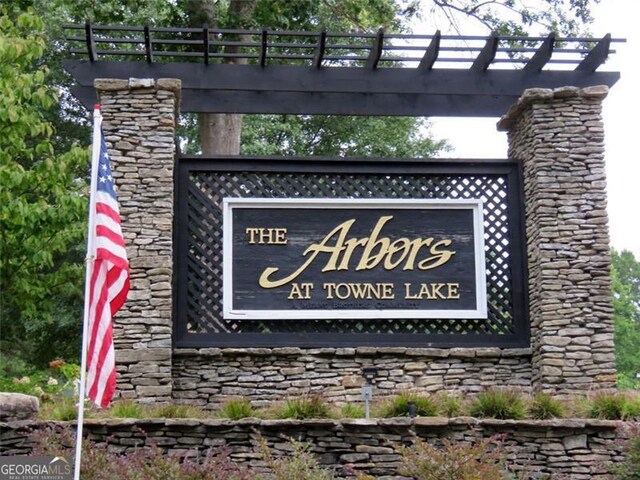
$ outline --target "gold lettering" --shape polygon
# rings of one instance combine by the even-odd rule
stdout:
[[[417,299],[417,297],[416,295],[411,293],[411,288],[412,284],[410,283],[406,283],[404,284],[405,288],[405,299]]]
[[[336,270],[336,264],[339,258],[340,253],[343,249],[345,238],[351,226],[355,222],[355,218],[344,222],[331,231],[319,244],[313,244],[306,249],[302,256],[305,257],[310,254],[309,258],[295,271],[285,278],[278,280],[270,280],[271,275],[277,272],[279,268],[273,267],[269,267],[264,270],[259,279],[259,285],[263,288],[276,288],[286,284],[292,281],[300,275],[313,261],[319,253],[331,253],[330,259],[322,270],[323,272]],[[334,235],[339,235],[334,246],[327,246],[327,244]]]
[[[420,300],[424,299],[431,300],[443,300],[458,299],[460,298],[459,289],[459,283],[421,283],[417,293],[413,293],[412,290],[413,285],[410,283],[404,283],[405,291],[405,299]],[[441,290],[446,289],[446,293]]]
[[[275,234],[274,239],[274,244],[279,244],[283,245],[287,244],[286,233],[287,235],[287,228],[275,228],[274,230]]]
[[[289,300],[296,299],[311,299],[310,293],[313,288],[313,283],[303,283],[299,284],[294,282],[292,284],[290,293],[288,297]]]
[[[443,283],[438,283],[434,284],[430,284],[432,285],[432,297],[442,299],[446,299],[446,297],[439,291],[446,285]]]
[[[246,228],[245,232],[248,236],[249,234],[249,244],[255,244],[255,235],[258,233],[259,229],[257,228]]]
[[[330,300],[336,298],[343,300],[350,298],[361,299],[395,299],[394,287],[394,283],[328,283],[323,283],[323,289],[326,290],[326,298]]]
[[[363,270],[369,270],[376,267],[387,254],[389,247],[390,241],[386,236],[379,240],[377,238],[382,228],[387,222],[393,218],[392,216],[385,216],[380,217],[376,225],[373,229],[364,247],[364,251],[356,268],[356,271]],[[372,252],[377,246],[379,249],[378,253],[372,257],[370,256]]]
[[[452,250],[440,250],[439,246],[447,246],[451,245],[452,241],[448,239],[445,239],[437,242],[431,246],[430,253],[432,256],[425,259],[418,263],[418,268],[421,270],[427,270],[436,268],[447,263],[456,252]]]
[[[446,239],[435,242],[433,237],[412,239],[404,237],[391,241],[387,236],[379,236],[384,226],[393,219],[393,216],[381,216],[368,237],[358,238],[346,238],[356,219],[347,220],[333,229],[318,243],[313,243],[304,251],[303,256],[306,260],[292,273],[280,279],[273,278],[280,269],[276,267],[267,267],[262,273],[259,279],[259,285],[263,288],[276,288],[293,281],[307,269],[320,254],[327,254],[328,258],[321,271],[326,272],[348,270],[356,249],[362,248],[359,260],[355,267],[355,271],[372,270],[382,263],[385,270],[392,270],[404,264],[403,270],[430,270],[446,264],[457,251],[445,248],[452,244],[452,240]],[[249,237],[249,243],[259,243],[286,244],[286,229],[247,228],[246,233]],[[440,298],[444,295],[439,288],[434,292],[429,292],[428,295]],[[428,256],[421,256],[422,260],[415,264],[423,247],[428,250]],[[336,291],[338,287],[327,287],[327,294],[339,296]]]
[[[432,237],[424,239],[416,239],[412,241],[411,248],[412,246],[411,252],[403,269],[404,270],[413,270],[416,258],[419,251],[423,246],[429,247],[433,241]]]
[[[288,229],[284,228],[271,228],[249,227],[245,229],[245,233],[249,236],[248,244],[267,244],[272,245],[276,244],[283,245],[287,244],[286,234]]]

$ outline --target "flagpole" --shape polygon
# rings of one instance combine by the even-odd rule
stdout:
[[[94,120],[92,146],[92,159],[89,204],[89,211],[85,279],[84,307],[80,380],[78,396],[78,408],[75,451],[74,480],[80,480],[80,474],[84,413],[86,382],[87,355],[89,331],[90,283],[95,257],[95,194],[97,187],[98,168],[101,140],[101,129],[102,118],[99,104],[94,107]]]

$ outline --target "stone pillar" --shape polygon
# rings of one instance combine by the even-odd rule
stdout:
[[[510,157],[522,161],[529,283],[529,311],[532,330],[532,384],[534,391],[554,392],[560,394],[577,394],[592,390],[615,388],[615,367],[610,279],[610,253],[606,206],[604,144],[604,133],[600,105],[608,92],[606,85],[585,88],[529,89],[498,123],[498,129],[508,131]]]
[[[122,226],[131,269],[131,289],[126,303],[114,320],[114,336],[117,373],[117,396],[150,403],[171,401],[172,391],[171,369],[172,363],[172,304],[173,236],[175,133],[181,83],[174,79],[131,79],[127,80],[97,79],[94,85],[99,96],[103,118],[103,129],[113,169],[122,219]]]

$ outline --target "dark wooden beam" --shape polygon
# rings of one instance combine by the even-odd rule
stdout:
[[[430,44],[426,50],[424,55],[417,68],[420,71],[427,71],[431,70],[438,56],[440,47],[441,34],[440,30],[437,30],[430,43]]]
[[[611,34],[606,34],[587,55],[576,68],[575,71],[590,72],[595,72],[599,66],[605,62],[608,56],[611,42]]]
[[[327,33],[326,29],[323,29],[320,33],[317,45],[315,51],[313,61],[313,66],[318,69],[322,68],[321,67],[325,52]]]
[[[494,59],[496,54],[499,41],[498,37],[493,33],[487,40],[483,48],[471,66],[470,69],[474,71],[486,71]]]
[[[95,43],[93,35],[93,31],[91,23],[88,18],[85,23],[85,33],[87,49],[88,54],[90,62],[94,62],[97,58]]]
[[[318,69],[302,66],[272,65],[267,70],[254,65],[213,64],[208,66],[199,63],[153,63],[113,61],[66,60],[63,65],[81,86],[93,87],[95,78],[181,78],[183,90],[222,91],[239,92],[328,93],[399,94],[409,98],[412,94],[476,96],[520,95],[527,87],[554,88],[566,85],[574,85],[580,87],[602,84],[612,86],[619,79],[619,72],[592,72],[549,70],[533,73],[516,70],[495,69],[484,72],[479,72],[466,69],[433,69],[426,73],[418,73],[415,69],[401,68],[380,68],[375,75],[363,68],[337,67]]]
[[[370,53],[366,63],[366,69],[376,69],[382,53],[383,48],[384,30],[383,28],[380,28],[377,33],[370,51]]]
[[[145,24],[144,29],[144,39],[145,45],[146,59],[148,63],[152,63],[153,61],[153,52],[152,47],[153,49],[149,26]]]
[[[539,72],[544,67],[551,57],[552,55],[555,42],[555,33],[550,33],[548,37],[543,42],[539,48],[529,60],[522,70],[530,72]]]

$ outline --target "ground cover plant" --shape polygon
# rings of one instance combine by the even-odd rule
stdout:
[[[563,404],[560,400],[553,398],[549,393],[538,393],[531,400],[528,410],[528,414],[531,419],[543,420],[555,418],[562,418],[565,414],[565,409]]]
[[[257,413],[253,408],[250,402],[247,398],[238,398],[229,400],[223,404],[219,412],[219,417],[228,418],[234,420],[251,417],[255,417]]]
[[[385,400],[374,408],[374,413],[378,416],[384,418],[388,418],[406,416],[410,416],[411,409],[416,416],[437,416],[439,411],[438,402],[431,396],[424,395],[413,392],[404,392]]]
[[[331,408],[321,395],[310,395],[285,400],[284,404],[274,409],[275,418],[286,419],[298,419],[327,418],[331,418]]]
[[[640,396],[636,395],[632,395],[627,392],[600,392],[587,399],[586,408],[586,416],[593,418],[597,418],[607,420],[636,420],[640,419]]]
[[[494,390],[492,389],[478,394],[472,401],[469,408],[469,415],[480,418],[484,417],[500,419],[511,419],[516,420],[526,418],[526,408],[525,403],[521,394],[514,390]]]

